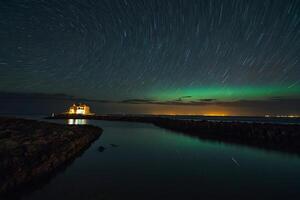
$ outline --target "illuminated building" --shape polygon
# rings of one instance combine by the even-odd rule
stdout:
[[[85,115],[93,115],[95,114],[90,112],[90,107],[88,105],[84,104],[80,104],[82,103],[78,104],[73,104],[69,109],[67,112],[67,114]]]

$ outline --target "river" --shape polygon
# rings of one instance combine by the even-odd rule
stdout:
[[[156,127],[150,124],[122,122],[116,122],[85,120],[75,121],[55,120],[59,123],[85,123],[102,127],[104,131],[100,138],[96,141],[79,157],[63,171],[59,173],[48,182],[41,187],[21,198],[25,200],[42,200],[62,199],[67,200],[90,199],[187,199],[297,199],[300,195],[300,157],[276,152],[262,150],[243,146],[203,140]]]

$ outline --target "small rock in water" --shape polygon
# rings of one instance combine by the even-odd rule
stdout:
[[[98,149],[99,152],[103,152],[106,148],[102,146],[101,145]]]
[[[113,147],[119,147],[119,145],[113,144],[109,144]]]

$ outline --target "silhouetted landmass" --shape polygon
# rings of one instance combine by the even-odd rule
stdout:
[[[200,121],[172,119],[164,117],[144,115],[146,116],[124,115],[103,115],[99,116],[61,115],[56,115],[51,119],[81,118],[99,120],[119,121],[138,122],[151,123],[157,126],[201,138],[220,141],[246,145],[256,147],[273,150],[277,150],[290,153],[300,154],[300,125],[292,124],[255,123],[235,122],[208,121],[204,120]]]
[[[154,124],[160,127],[165,128],[172,130],[207,139],[217,140],[232,143],[254,146],[266,149],[270,149],[282,151],[291,153],[295,153],[300,154],[300,125],[274,124],[253,123],[229,122],[221,122],[203,121],[181,120],[162,120],[154,122]]]
[[[57,124],[32,120],[8,118],[0,117],[0,194],[5,195],[21,188],[24,186],[48,176],[56,170],[71,161],[91,144],[95,140],[101,135],[102,129],[97,127],[86,125],[82,126]]]

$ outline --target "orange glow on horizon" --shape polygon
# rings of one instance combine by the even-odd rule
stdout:
[[[228,114],[222,113],[207,113],[202,115],[206,116],[230,116]]]
[[[230,116],[230,115],[223,113],[198,113],[200,114],[194,113],[181,113],[169,112],[165,113],[166,112],[162,113],[151,113],[149,114],[156,115],[168,115],[172,116],[181,115],[188,115],[195,116],[193,115],[206,116]]]
[[[137,113],[155,115],[168,115],[172,116],[179,115],[184,115],[205,116],[264,116],[265,114],[264,110],[259,111],[259,112],[252,108],[237,107],[231,106],[233,107],[228,107],[216,105],[202,106],[188,106],[168,105],[127,105],[125,109],[121,106],[115,109],[118,111],[122,110],[125,113],[129,110],[133,111],[133,113]]]
[[[222,110],[223,111],[211,111],[201,112],[197,110],[177,110],[173,109],[175,110],[163,110],[154,112],[150,112],[149,114],[156,115],[169,115],[173,116],[178,115],[191,115],[208,116],[231,116],[231,114],[230,112],[226,112]]]

